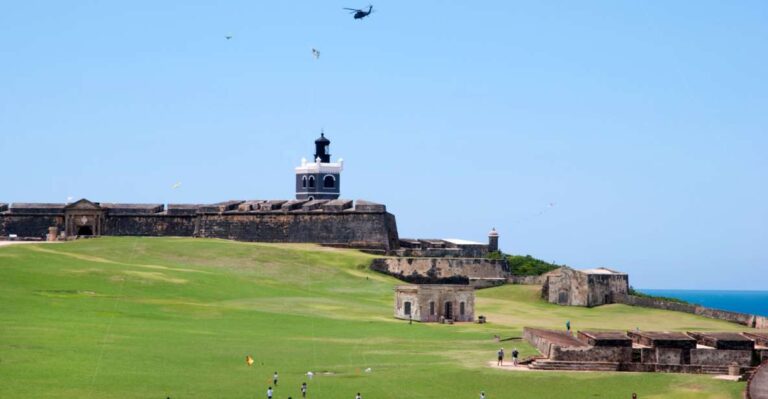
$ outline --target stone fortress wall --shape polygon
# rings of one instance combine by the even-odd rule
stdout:
[[[454,258],[450,257],[442,258],[412,258],[393,257],[375,259],[371,265],[372,270],[391,275],[403,281],[419,284],[469,284],[477,288],[482,288],[495,285],[500,285],[505,283],[510,270],[508,265],[505,261],[480,258]]]
[[[387,212],[384,205],[364,201],[338,200],[311,200],[231,201],[206,205],[172,204],[102,204],[81,200],[72,204],[0,204],[0,237],[7,238],[13,236],[19,239],[44,239],[52,226],[66,237],[89,235],[128,236],[185,236],[268,242],[310,243],[366,249],[384,253],[398,248],[399,244],[395,216]]]
[[[768,350],[764,345],[765,333],[705,332],[609,331],[580,331],[574,336],[569,332],[524,327],[523,337],[540,351],[542,356],[531,362],[531,369],[554,370],[585,370],[722,374],[730,373],[732,367],[735,375],[747,373],[760,363]]]
[[[633,295],[627,295],[618,302],[629,305],[689,313],[714,319],[722,320],[751,327],[751,328],[764,329],[768,328],[768,317],[716,309],[701,306],[693,304],[674,302],[656,298],[641,297]]]

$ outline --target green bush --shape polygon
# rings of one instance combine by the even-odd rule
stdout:
[[[562,266],[540,260],[529,255],[524,255],[526,256],[504,254],[498,251],[487,254],[489,259],[505,259],[510,267],[511,275],[539,275],[556,269]]]

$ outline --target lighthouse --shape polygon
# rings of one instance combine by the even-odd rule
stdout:
[[[330,147],[330,141],[324,136],[324,132],[321,132],[321,136],[315,140],[315,152],[313,162],[309,162],[303,157],[300,166],[295,168],[296,180],[296,199],[303,200],[338,199],[340,194],[340,175],[343,168],[343,159],[340,159],[336,162],[331,162]]]

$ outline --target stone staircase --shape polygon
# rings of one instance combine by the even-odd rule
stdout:
[[[544,359],[537,359],[530,364],[528,368],[535,370],[560,371],[619,371],[619,363],[615,362],[586,362],[564,361],[556,361]]]

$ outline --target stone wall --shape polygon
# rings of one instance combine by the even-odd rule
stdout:
[[[549,358],[552,360],[567,361],[590,362],[632,362],[632,347],[568,347],[552,346]]]
[[[368,249],[382,253],[398,249],[399,239],[394,215],[387,212],[384,205],[363,201],[339,200],[314,200],[228,201],[214,204],[200,205],[168,204],[167,209],[161,204],[102,204],[81,200],[72,204],[39,204],[15,203],[0,210],[0,236],[5,237],[14,233],[20,238],[44,238],[50,227],[58,227],[60,231],[65,231],[65,219],[79,222],[82,212],[88,212],[88,223],[94,224],[93,234],[125,236],[190,236],[231,239],[245,241],[308,243]]]
[[[234,213],[199,215],[199,236],[249,241],[272,242],[310,242],[359,248],[375,249],[385,251],[395,248],[398,244],[396,225],[394,216],[388,213],[367,213],[349,212],[327,213],[313,212],[269,213]]]
[[[60,230],[64,230],[64,215],[42,214],[6,214],[0,214],[0,236],[7,237],[12,234],[16,235],[20,238],[39,238],[43,239],[48,232],[49,227],[56,227]]]
[[[588,306],[588,281],[587,276],[572,269],[563,267],[544,275],[544,283],[542,289],[542,295],[548,302],[562,305],[573,306]]]
[[[109,217],[105,218],[105,223],[104,234],[116,236],[194,236],[196,231],[196,226],[197,218],[193,216],[153,215],[149,216],[134,216],[112,215]]]
[[[535,276],[527,275],[511,275],[507,278],[507,282],[511,284],[530,285],[543,285],[545,277],[540,275],[533,275]]]
[[[587,300],[588,306],[596,306],[619,302],[628,294],[628,276],[625,274],[588,274],[588,296]]]
[[[699,365],[728,365],[735,363],[746,368],[752,366],[753,360],[753,350],[729,350],[707,349],[690,349],[690,364]]]
[[[628,305],[683,312],[694,314],[701,316],[735,323],[754,328],[768,328],[768,318],[760,316],[709,308],[692,304],[674,302],[656,298],[641,297],[633,295],[628,295],[620,301]]]
[[[371,269],[376,271],[394,276],[401,280],[419,284],[436,283],[468,284],[472,280],[481,280],[486,279],[504,282],[509,274],[508,264],[502,260],[493,260],[482,258],[380,258],[374,260],[371,265]]]
[[[529,343],[537,349],[540,353],[546,357],[550,357],[550,353],[553,346],[553,343],[542,336],[537,329],[533,329],[528,327],[524,327],[523,332],[523,339]]]

